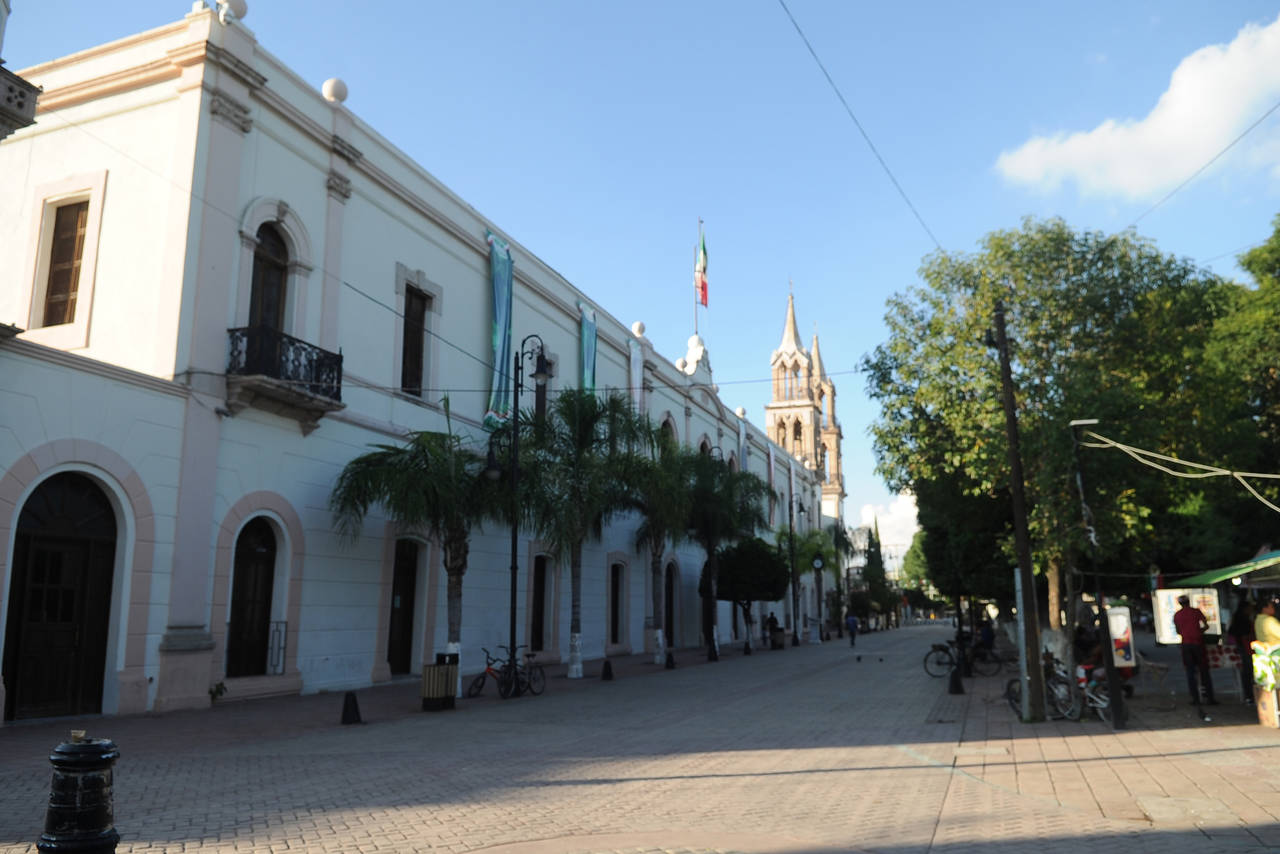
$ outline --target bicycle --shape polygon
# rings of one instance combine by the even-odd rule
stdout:
[[[1065,666],[1050,654],[1046,652],[1043,657],[1045,702],[1046,715],[1051,719],[1078,719],[1078,712],[1070,681],[1067,675]],[[1015,677],[1006,684],[1005,696],[1015,714],[1021,714],[1022,687],[1021,677]]]
[[[483,691],[488,678],[494,679],[497,685],[499,696],[504,699],[510,697],[516,684],[509,662],[494,657],[487,648],[481,647],[486,657],[486,665],[484,670],[472,679],[467,689],[466,697],[471,698],[479,696]],[[501,665],[501,669],[494,668],[495,664]]]
[[[950,640],[946,644],[934,643],[925,657],[923,664],[925,670],[930,676],[939,677],[946,675],[960,660],[956,641]],[[1002,665],[1002,660],[989,651],[979,647],[968,647],[964,653],[974,671],[983,676],[992,676],[999,672]]]
[[[524,652],[523,657],[523,662],[517,669],[518,684],[520,693],[530,693],[535,696],[541,695],[546,686],[546,679],[544,667],[534,661],[537,653],[533,652]],[[525,649],[526,645],[519,645],[516,650]],[[501,649],[508,649],[504,645]]]

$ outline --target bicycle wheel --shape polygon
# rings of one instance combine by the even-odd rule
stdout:
[[[941,677],[947,674],[952,668],[954,661],[950,653],[940,649],[932,649],[925,657],[923,662],[925,671],[933,677]]]
[[[504,699],[510,698],[514,690],[515,684],[515,676],[512,669],[509,665],[502,668],[497,679],[499,696]]]
[[[468,686],[466,696],[472,698],[479,696],[483,691],[486,680],[486,673],[482,672],[473,679]]]
[[[1011,708],[1016,715],[1021,716],[1021,706],[1022,688],[1020,676],[1009,680],[1006,686],[1005,692],[1005,696]]]
[[[1065,678],[1056,675],[1046,676],[1046,713],[1054,719],[1071,719],[1075,706],[1071,682]]]
[[[978,675],[985,676],[993,676],[999,673],[1001,668],[1001,662],[988,650],[981,648],[975,649],[971,657],[971,665],[973,669]]]
[[[528,682],[529,690],[534,696],[541,695],[545,688],[546,682],[545,672],[542,666],[535,664],[529,669]]]

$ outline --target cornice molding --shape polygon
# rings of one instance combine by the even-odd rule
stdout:
[[[361,161],[364,157],[363,153],[351,143],[337,134],[331,134],[330,147],[333,152],[353,165]]]
[[[230,51],[208,42],[203,42],[202,46],[205,61],[213,64],[237,77],[251,90],[261,89],[266,83],[268,78],[234,55]]]
[[[181,74],[181,69],[168,59],[161,59],[120,71],[45,91],[37,101],[37,115],[53,110],[61,109],[98,99],[177,79]]]
[[[141,388],[181,398],[190,396],[190,388],[175,381],[153,376],[87,357],[45,346],[18,337],[6,340],[0,347],[0,355],[13,354],[75,370]]]

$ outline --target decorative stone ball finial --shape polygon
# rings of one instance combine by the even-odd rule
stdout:
[[[225,26],[229,20],[243,20],[247,15],[248,8],[246,0],[217,0],[219,21]]]
[[[735,409],[735,413],[738,418],[745,418],[746,414],[745,407],[740,406]]]
[[[345,101],[348,95],[348,88],[344,81],[335,77],[325,81],[322,86],[322,93],[324,98],[331,103],[341,103]]]
[[[641,339],[644,336],[646,327],[642,321],[636,321],[630,326],[634,336]]]

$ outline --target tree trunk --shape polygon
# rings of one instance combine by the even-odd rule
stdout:
[[[654,636],[654,664],[661,665],[665,664],[665,639],[664,635],[665,617],[665,580],[663,576],[663,552],[660,546],[651,546],[650,561],[650,568],[652,579],[652,601],[651,605]]]
[[[581,594],[582,542],[577,542],[571,548],[570,556],[571,584],[571,619],[569,645],[570,643],[567,677],[571,679],[579,679],[583,677],[581,634]]]
[[[1055,556],[1049,559],[1047,566],[1046,575],[1048,586],[1048,621],[1050,629],[1057,630],[1062,628],[1061,613],[1062,609],[1061,590],[1061,573],[1062,563],[1060,557]]]
[[[738,603],[742,609],[746,641],[744,649],[748,651],[752,648],[751,641],[753,632],[750,608],[751,603],[749,601]]]
[[[715,546],[708,543],[706,570],[708,574],[707,585],[709,604],[709,617],[706,621],[706,636],[708,660],[713,662],[718,661],[718,615],[717,582],[718,565]]]

